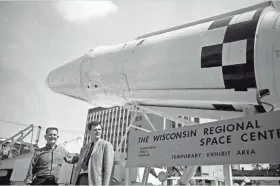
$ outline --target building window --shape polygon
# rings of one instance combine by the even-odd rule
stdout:
[[[176,124],[173,120],[172,122],[171,126],[172,124],[171,128],[176,128]]]

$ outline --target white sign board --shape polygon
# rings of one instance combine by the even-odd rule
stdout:
[[[129,137],[129,143],[127,167],[172,166],[199,165],[213,165],[236,164],[267,163],[275,163],[280,162],[280,111],[267,113],[259,114],[251,116],[227,120],[223,120],[209,123],[201,124],[155,132],[133,132]]]

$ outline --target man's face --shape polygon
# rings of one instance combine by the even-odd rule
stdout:
[[[47,144],[53,145],[54,143],[55,145],[58,138],[58,131],[56,130],[48,130],[48,131],[45,136],[45,138],[47,142]]]
[[[100,138],[101,136],[102,129],[100,125],[96,125],[98,126],[92,126],[91,131],[90,133],[92,138],[95,139],[95,140]]]

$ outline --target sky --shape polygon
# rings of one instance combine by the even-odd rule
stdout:
[[[47,88],[44,82],[49,72],[54,69],[83,55],[95,47],[101,45],[112,45],[132,40],[140,35],[216,15],[261,2],[262,0],[152,0],[130,0],[108,1],[101,1],[0,1],[0,96],[0,137],[9,137],[26,126],[8,123],[7,121],[28,125],[33,124],[45,128],[49,126],[57,126],[60,130],[59,144],[83,136],[88,110],[94,106],[87,103],[62,95],[53,92]],[[68,148],[75,152],[79,151],[76,143]],[[44,145],[43,134],[39,144]]]

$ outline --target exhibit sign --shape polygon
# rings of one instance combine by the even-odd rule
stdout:
[[[258,114],[244,117],[218,121],[202,124],[188,126],[179,128],[175,128],[162,131],[150,132],[136,132],[130,133],[129,141],[127,167],[179,166],[192,165],[214,165],[237,164],[266,163],[276,163],[280,162],[280,111]]]

